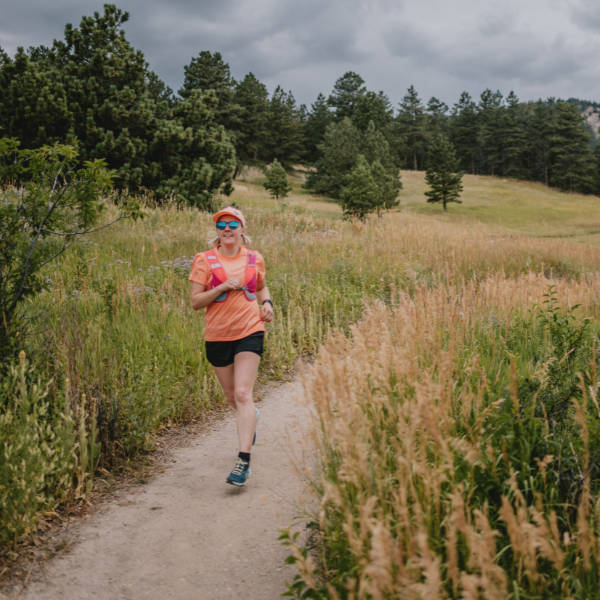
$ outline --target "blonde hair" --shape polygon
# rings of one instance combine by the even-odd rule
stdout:
[[[217,234],[217,236],[211,239],[209,239],[208,243],[211,248],[216,248],[219,244],[220,240],[218,236]],[[247,247],[252,243],[252,239],[248,236],[246,234],[242,234],[242,244]]]

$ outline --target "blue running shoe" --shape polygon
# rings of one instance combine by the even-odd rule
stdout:
[[[237,460],[236,465],[225,482],[239,487],[244,486],[251,474],[249,462],[247,462],[238,457]]]
[[[255,408],[256,412],[256,420],[257,424],[260,418],[260,412],[258,408]],[[255,430],[255,432],[252,444],[253,446],[256,442],[257,438],[257,430]]]

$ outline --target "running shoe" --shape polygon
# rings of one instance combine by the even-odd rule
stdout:
[[[244,486],[251,474],[250,466],[249,462],[247,462],[238,457],[236,464],[234,468],[225,482],[239,487]]]
[[[260,413],[259,409],[255,407],[256,413],[256,420],[257,424],[260,418]],[[255,432],[252,444],[253,446],[256,442],[257,438],[257,430],[255,430]]]

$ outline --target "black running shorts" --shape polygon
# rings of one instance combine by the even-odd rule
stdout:
[[[224,367],[233,364],[235,355],[241,352],[252,352],[262,357],[264,346],[264,332],[260,331],[239,340],[229,341],[206,341],[205,344],[207,360],[215,367]]]

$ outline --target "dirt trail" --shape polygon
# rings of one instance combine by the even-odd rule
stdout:
[[[271,387],[260,404],[259,436],[252,455],[252,475],[246,487],[241,489],[225,484],[225,479],[235,462],[237,439],[234,415],[229,416],[173,455],[174,464],[138,492],[124,494],[119,501],[92,518],[79,529],[79,539],[70,551],[47,565],[45,572],[32,575],[27,589],[13,596],[25,600],[77,600],[82,599],[109,600],[220,600],[228,599],[275,600],[286,590],[284,582],[293,580],[294,568],[283,563],[288,551],[277,540],[279,530],[297,514],[302,484],[292,464],[292,451],[298,451],[305,423],[304,408],[298,403],[299,387],[296,383]]]

